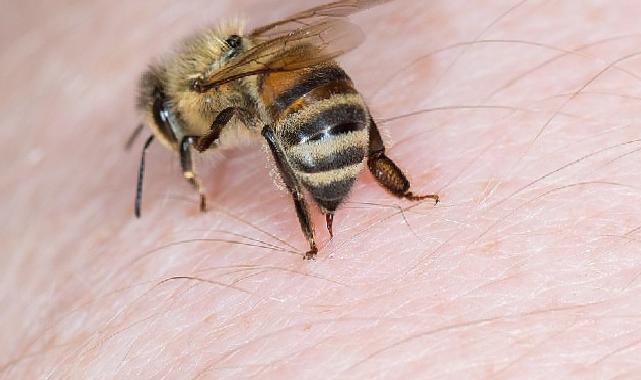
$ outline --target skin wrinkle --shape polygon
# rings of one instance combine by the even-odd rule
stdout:
[[[288,331],[303,327],[307,327],[307,323],[304,324],[294,325],[259,336],[223,354],[222,358],[218,359],[216,363],[231,359],[238,352],[247,347],[249,347],[259,341],[273,338],[283,333],[287,333]],[[320,325],[329,325],[344,322],[364,321],[369,322],[381,321],[384,318],[378,317],[362,317],[360,318],[345,318],[323,319],[314,321],[313,324],[317,326]],[[199,374],[194,378],[196,379],[200,378],[205,372],[219,367],[217,364],[210,364]],[[331,339],[331,337],[328,338],[323,340]]]
[[[14,362],[16,361],[12,361],[7,364],[8,366],[16,363]],[[88,301],[85,305],[86,306],[88,304],[93,302],[93,300]],[[139,286],[140,284],[136,285],[133,285],[135,286]],[[129,287],[127,288],[132,288],[134,286],[131,287]],[[119,290],[122,291],[122,290],[123,289]],[[115,293],[114,291],[113,293]],[[41,352],[43,352],[42,350]],[[63,317],[64,319],[64,316]]]
[[[590,365],[595,366],[597,366],[610,358],[618,353],[625,352],[625,351],[635,347],[641,345],[641,339],[638,339],[629,344],[627,344],[612,351],[597,360]],[[641,332],[638,329],[637,332]]]
[[[457,105],[455,106],[445,106],[430,108],[423,109],[415,111],[405,114],[397,116],[387,118],[380,120],[384,123],[387,123],[409,117],[421,115],[428,113],[437,111],[466,110],[500,110],[521,111],[525,112],[538,113],[538,110],[532,110],[524,108],[514,107],[510,106],[492,105],[472,105],[468,106],[464,105]],[[566,115],[569,116],[576,117],[573,115]]]
[[[456,88],[444,88],[453,108],[425,114],[425,127],[416,119],[395,119],[394,136],[398,142],[390,153],[420,190],[448,189],[439,206],[405,203],[384,195],[368,176],[361,179],[350,203],[364,206],[344,208],[335,230],[340,232],[312,265],[304,265],[293,255],[272,254],[281,247],[296,254],[305,247],[286,196],[274,193],[266,173],[246,171],[247,155],[238,155],[228,162],[199,165],[211,199],[226,206],[230,215],[198,215],[186,186],[180,203],[165,195],[181,183],[177,166],[160,148],[150,155],[148,215],[136,223],[130,222],[131,157],[96,145],[90,148],[105,157],[102,166],[92,159],[68,169],[51,147],[59,146],[81,158],[85,149],[67,145],[69,126],[84,124],[88,140],[100,135],[106,144],[121,146],[136,118],[133,113],[110,118],[94,111],[80,98],[76,106],[98,123],[89,123],[64,102],[53,104],[72,115],[61,123],[57,112],[46,112],[51,120],[43,131],[29,125],[39,112],[26,116],[24,129],[36,130],[43,137],[28,135],[23,139],[46,153],[46,163],[9,169],[8,179],[16,172],[37,169],[33,177],[16,183],[25,195],[7,197],[22,207],[27,196],[42,199],[34,204],[30,228],[19,216],[8,232],[46,238],[54,247],[40,252],[18,239],[3,251],[28,251],[23,260],[35,271],[27,274],[19,260],[0,256],[0,267],[13,268],[2,279],[13,291],[2,293],[8,324],[19,336],[0,335],[0,378],[63,377],[123,378],[142,374],[168,378],[191,377],[215,358],[247,339],[282,328],[312,326],[308,335],[284,334],[236,353],[227,368],[247,368],[252,363],[268,363],[247,371],[214,371],[214,376],[296,374],[336,375],[330,363],[342,370],[393,341],[427,330],[472,320],[480,303],[482,315],[517,316],[507,324],[497,322],[463,330],[449,330],[420,346],[411,343],[384,352],[343,375],[350,379],[362,374],[412,375],[412,370],[453,377],[501,377],[569,374],[574,365],[595,363],[592,376],[638,375],[633,361],[639,351],[632,329],[628,341],[616,334],[623,328],[603,322],[626,313],[631,325],[639,320],[634,302],[639,292],[636,226],[638,176],[633,169],[636,143],[612,149],[558,175],[542,178],[545,187],[534,185],[495,210],[487,210],[488,202],[587,153],[635,139],[635,116],[621,115],[609,99],[575,96],[565,115],[580,116],[582,108],[592,107],[584,121],[558,118],[544,140],[528,153],[529,167],[515,176],[505,174],[523,143],[513,140],[511,124],[522,126],[527,133],[534,132],[532,117],[555,108],[541,100],[557,90],[513,88],[531,94],[524,99],[496,98],[500,105],[533,111],[487,122],[493,111],[454,113],[455,105],[472,105],[499,84],[471,80],[465,91],[475,94],[473,99],[461,99]],[[479,30],[503,31],[508,38],[524,36],[516,32],[531,21],[515,13],[502,23],[507,3],[486,3],[494,24],[473,26],[449,39],[438,31],[460,22],[454,18],[445,25],[426,25],[425,51],[479,34]],[[165,4],[158,4],[136,23],[158,36],[140,41],[159,52],[195,27],[191,11],[181,11],[170,26],[166,22]],[[282,297],[283,303],[253,300],[243,310],[234,289],[172,283],[170,288],[152,286],[172,276],[193,276],[216,266],[223,268],[204,277],[226,284],[238,284],[263,297]],[[369,76],[387,78],[396,71],[366,61],[380,51],[367,45],[345,58],[346,65],[367,99],[372,94]],[[367,29],[385,20],[388,32],[374,38],[394,42],[394,27],[405,35],[404,18],[394,19],[395,3],[357,18]],[[579,315],[565,309],[535,320],[518,315],[536,302],[542,311],[562,301],[584,301],[609,300],[598,309],[584,309]],[[113,51],[121,62],[118,82],[129,82],[153,53],[131,45],[119,34],[127,48],[126,60]],[[68,232],[59,243],[38,221],[58,222],[50,213],[68,208],[66,219],[88,236],[77,245]],[[476,50],[468,47],[440,85],[462,85],[457,68],[475,69],[493,63],[477,59]],[[409,87],[390,103],[369,102],[374,113],[427,108],[408,97],[414,87]],[[634,80],[625,88],[609,75],[590,87],[629,92],[616,102],[634,101]],[[157,246],[188,239],[228,237],[232,238],[167,247],[132,266],[126,264]],[[31,307],[10,296],[13,292],[27,299],[36,293],[37,278],[48,278],[47,305],[37,298]],[[99,109],[126,109],[122,88],[112,85]],[[38,177],[47,171],[66,178],[69,193],[52,196],[29,188],[62,188],[63,182]],[[502,229],[494,241],[464,246],[497,220]],[[257,24],[285,11],[264,3],[262,10],[276,9],[262,17],[247,4],[246,9]],[[538,38],[553,46],[582,46],[568,40],[539,34]],[[617,5],[600,8],[588,2],[580,12],[610,13]],[[83,194],[99,202],[80,213],[83,202],[69,201]],[[457,4],[436,2],[424,14],[447,8],[448,17]],[[566,17],[568,5],[557,4],[561,8],[547,19],[553,23]],[[98,72],[85,72],[82,82],[100,83]],[[553,255],[562,252],[575,259],[556,265]],[[421,18],[420,6],[407,3],[407,14]],[[393,231],[400,239],[390,244],[381,237],[384,231]],[[104,174],[100,181],[80,181],[90,172]],[[31,82],[22,79],[14,98],[19,96]],[[534,72],[527,77],[543,82],[548,74]],[[608,133],[593,135],[598,124],[608,125]],[[411,62],[411,57],[398,48],[399,62]],[[630,128],[611,129],[627,116]],[[42,89],[51,90],[50,84],[36,71]],[[578,346],[599,334],[594,347]],[[513,299],[529,291],[530,303]],[[14,280],[14,271],[28,283],[23,287]],[[567,137],[574,139],[572,145],[553,144]],[[426,139],[422,128],[428,127],[435,137]],[[225,5],[217,4],[216,15],[224,15]],[[11,156],[20,156],[21,148],[11,147]],[[92,222],[91,213],[100,213],[100,223]],[[625,54],[594,54],[601,59]],[[230,173],[247,173],[245,182]],[[154,31],[153,19],[166,23]],[[100,40],[97,46],[111,46],[111,40]],[[136,250],[122,242],[137,240]],[[48,204],[49,211],[38,211],[38,204]],[[261,246],[257,250],[230,241]],[[600,191],[601,186],[613,186],[614,192]],[[244,230],[240,218],[254,225]],[[254,269],[232,269],[239,265],[252,265]],[[554,356],[567,359],[565,365],[554,361]],[[32,111],[42,106],[34,97]],[[589,206],[579,212],[579,199]],[[354,317],[354,325],[339,322]],[[317,328],[315,318],[327,321]],[[541,23],[541,12],[531,18]],[[70,57],[67,46],[58,49]],[[481,145],[475,151],[468,140]],[[380,320],[379,315],[400,317]],[[85,243],[98,235],[96,244]],[[507,138],[495,138],[503,130]],[[552,160],[555,167],[541,165]]]
[[[630,144],[641,142],[641,139],[634,139],[636,140],[625,141],[621,143],[611,146],[605,148],[588,154],[580,157],[572,161],[561,166],[554,170],[547,173],[533,181],[519,188],[507,197],[497,202],[490,206],[492,209],[503,203],[513,198],[520,193],[547,178],[568,168],[578,164],[587,159],[600,154],[611,150],[617,148]]]
[[[484,103],[490,100],[497,94],[513,86],[518,82],[534,73],[534,72],[546,67],[560,59],[564,58],[569,54],[576,53],[579,51],[594,47],[601,44],[610,43],[620,39],[624,39],[641,36],[639,33],[625,35],[612,37],[603,39],[582,45],[571,52],[563,52],[563,53],[548,59],[528,70],[512,78],[505,84],[499,87],[489,94],[485,100]],[[638,79],[638,75],[632,74],[635,79]]]
[[[346,287],[350,287],[348,284],[325,277],[286,268],[271,266],[261,266],[260,269],[264,269],[260,273],[266,273],[270,271],[279,271],[298,274],[305,277],[319,279],[327,282]],[[260,267],[254,266],[244,266],[230,266],[233,267],[239,267],[238,271],[240,272],[254,269],[258,269]],[[221,269],[220,268],[206,268],[195,271],[196,273],[203,272],[208,272],[217,269]],[[235,273],[237,271],[232,271],[224,273],[227,274]]]
[[[543,48],[552,51],[556,51],[562,53],[545,61],[531,69],[511,79],[508,83],[493,90],[482,103],[486,103],[497,94],[512,86],[522,79],[560,59],[572,55],[592,60],[597,57],[586,54],[581,54],[580,51],[603,43],[613,42],[618,39],[623,39],[640,36],[638,33],[604,39],[586,44],[576,49],[568,50],[545,44],[532,41],[518,40],[476,40],[464,42],[459,42],[430,52],[417,58],[409,64],[403,67],[391,77],[387,79],[384,83],[388,83],[396,79],[413,66],[424,60],[431,58],[436,55],[456,49],[462,48],[466,50],[473,46],[482,46],[486,44],[496,44],[523,45]],[[625,73],[637,80],[641,81],[641,77],[633,72],[620,67],[615,63],[612,67],[612,69]],[[384,85],[374,92],[374,97],[384,90]]]
[[[532,142],[533,145],[543,133],[546,128],[551,124],[563,109],[579,95],[582,91],[593,83],[604,74],[610,70],[618,66],[615,66],[622,62],[636,57],[641,56],[641,52],[637,52],[621,57],[611,62],[586,82],[564,102],[560,106],[545,123],[537,133],[535,137]],[[633,75],[634,78],[641,81],[638,75]]]
[[[153,314],[148,317],[138,321],[134,324],[115,332],[106,338],[106,339],[99,343],[99,346],[104,345],[107,339],[113,338],[114,336],[130,329],[136,325],[149,320],[156,316],[160,314],[160,313]],[[242,289],[235,287],[233,285],[228,285],[208,280],[202,280],[209,283],[231,288],[248,293]],[[146,293],[149,293],[155,288],[159,285],[167,281],[168,280],[164,280],[157,284],[150,290]],[[99,347],[95,346],[89,349],[93,350]],[[145,299],[142,295],[139,300]],[[255,297],[257,295],[248,292]],[[116,320],[115,316],[112,320]]]
[[[215,283],[214,283],[211,281],[199,279],[193,279],[197,281],[203,280],[202,281],[204,282],[216,285],[220,285],[221,284]],[[195,286],[190,286],[189,288],[185,290],[182,294],[183,294]],[[176,303],[179,301],[177,297],[176,299],[172,300],[172,303]],[[128,326],[127,329],[131,328],[133,326]],[[168,307],[167,309],[172,309],[172,307]],[[125,330],[121,330],[120,332],[124,331]],[[142,321],[137,321],[140,322],[144,322]],[[253,296],[255,296],[254,294]],[[150,317],[151,319],[151,316]]]
[[[552,115],[541,127],[532,140],[523,154],[521,158],[526,157],[539,138],[545,130],[566,106],[572,102],[581,92],[600,77],[618,64],[624,61],[641,55],[641,52],[637,52],[621,57],[611,62],[598,72],[586,82],[557,108]],[[490,207],[495,207],[513,197],[526,188],[526,187],[518,190],[507,197],[495,203]],[[516,169],[517,163],[516,165],[515,163],[513,173]],[[490,190],[491,194],[496,190]]]
[[[248,226],[255,230],[264,234],[275,240],[289,248],[294,249],[296,248],[286,241],[271,233],[250,222],[231,213],[217,206],[215,208],[216,212],[220,212],[227,216]]]
[[[561,331],[548,335],[543,338],[522,355],[497,370],[493,371],[492,375],[497,377],[501,375],[501,373],[506,373],[510,369],[515,367],[519,363],[523,361],[524,359],[537,351],[537,349],[544,347],[545,344],[550,341],[561,336],[565,331]]]
[[[476,36],[472,42],[473,43],[478,41],[496,25],[500,22],[505,19],[513,12],[518,9],[525,4],[529,0],[521,0],[520,2],[516,3],[484,27],[482,31]],[[443,73],[437,79],[435,86],[438,86],[441,82],[464,55],[468,52],[469,46],[465,46],[458,54],[448,65]]]
[[[152,291],[158,286],[156,285],[137,298],[136,301],[124,306],[109,320],[107,322],[106,326],[100,331],[95,331],[92,335],[93,341],[89,338],[84,344],[80,346],[81,350],[79,351],[85,354],[89,352],[94,351],[105,345],[108,340],[133,328],[143,323],[151,320],[156,316],[160,315],[162,312],[152,313],[144,318],[134,321],[125,327],[113,326],[120,317],[126,315],[130,309],[138,305],[137,301],[145,300],[145,296],[152,294]],[[109,328],[117,327],[119,328],[104,336],[109,330]],[[101,334],[105,338],[100,339]],[[172,303],[168,306],[171,307]]]
[[[548,190],[534,198],[528,200],[522,203],[518,206],[514,208],[506,215],[501,219],[496,221],[492,224],[485,230],[472,242],[469,244],[476,244],[486,235],[492,230],[494,229],[503,222],[508,219],[515,215],[517,211],[524,207],[537,201],[555,192],[560,191],[579,186],[596,185],[603,185],[634,188],[623,184],[610,182],[605,182],[589,181],[591,182],[576,183],[562,186],[558,187]]]
[[[367,202],[362,202],[358,204],[369,206],[376,206],[386,208],[392,208],[396,209],[403,220],[404,224],[410,231],[419,242],[425,243],[425,242],[412,227],[408,220],[404,209],[400,205],[396,204],[383,204]]]
[[[108,292],[93,299],[88,300],[78,306],[74,309],[67,312],[61,316],[55,321],[51,321],[45,329],[45,330],[41,332],[41,335],[61,324],[64,319],[73,316],[73,314],[85,307],[87,307],[96,302],[101,298],[105,298],[111,295],[115,295],[132,289],[138,287],[153,283],[153,281],[146,281],[144,282],[135,284],[116,289]],[[4,366],[0,367],[0,373],[22,360],[48,352],[50,350],[41,350],[24,355],[20,358],[7,362]],[[63,344],[53,346],[52,348],[60,348],[74,343],[70,342]],[[27,350],[35,341],[26,347]]]
[[[598,302],[593,304],[579,305],[572,305],[565,307],[554,309],[540,310],[536,310],[521,314],[513,315],[498,316],[465,321],[464,322],[445,326],[430,330],[425,331],[412,335],[371,353],[367,357],[345,370],[345,372],[352,370],[384,352],[400,345],[405,344],[413,340],[433,335],[451,330],[457,330],[472,327],[484,327],[484,325],[499,321],[514,319],[520,319],[524,317],[546,313],[553,313],[583,308],[599,304]]]
[[[403,214],[407,211],[424,204],[425,202],[432,203],[434,202],[430,199],[426,199],[421,201],[415,202],[410,206],[403,208],[402,207],[398,209],[399,211],[369,223],[367,227],[363,230],[351,235],[349,239],[335,247],[333,247],[333,250],[328,253],[328,257],[331,257],[333,252],[338,251],[351,241],[358,241],[358,237],[374,228],[375,226],[388,220],[396,216],[401,215],[405,221]]]
[[[230,235],[255,242],[262,246],[266,248],[272,248],[275,250],[279,250],[283,252],[284,248],[267,242],[263,240],[246,235],[238,233],[231,231],[219,229],[193,229],[189,230],[181,231],[183,232],[190,233],[195,232],[200,233],[204,232],[206,233],[204,238],[207,239],[210,233],[219,233],[227,235]],[[295,250],[295,247],[291,246],[288,248],[292,248],[292,250]]]
[[[300,251],[294,251],[295,247],[283,240],[250,223],[245,221],[242,218],[234,217],[232,218],[239,221],[264,234],[290,248],[292,250],[287,250],[281,247],[245,235],[223,230],[214,229],[207,230],[207,232],[218,232],[232,235],[260,243],[259,245],[254,245],[232,240],[224,239],[200,238],[175,241],[160,247],[155,248],[138,257],[127,265],[131,265],[149,255],[161,250],[168,248],[169,246],[192,243],[209,241],[211,242],[220,241],[232,244],[235,244],[252,246],[279,251],[293,253],[300,253]],[[227,213],[224,215],[231,216],[231,214]]]

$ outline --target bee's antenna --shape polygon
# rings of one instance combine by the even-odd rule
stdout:
[[[146,151],[154,139],[154,135],[150,135],[147,139],[143,147],[138,174],[137,181],[135,200],[135,217],[139,218],[141,214],[141,205],[143,185],[143,180],[145,165],[145,155]]]
[[[130,150],[133,144],[143,130],[143,124],[139,124],[134,130],[130,136],[127,140],[125,145],[125,149],[126,151]]]

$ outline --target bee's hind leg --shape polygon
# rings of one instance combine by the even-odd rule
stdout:
[[[200,197],[200,208],[201,212],[206,211],[206,200],[203,186],[195,172],[192,159],[190,148],[197,139],[193,137],[185,137],[181,140],[179,155],[180,153],[180,161],[184,177],[198,192]]]
[[[385,147],[380,134],[374,121],[370,119],[368,164],[368,168],[375,178],[378,183],[385,189],[396,197],[403,198],[414,201],[425,199],[433,199],[438,204],[439,198],[437,194],[417,195],[410,191],[410,183],[401,169],[389,158],[385,154]]]

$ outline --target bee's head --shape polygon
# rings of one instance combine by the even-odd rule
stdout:
[[[164,81],[165,69],[161,66],[151,66],[141,77],[137,107],[144,113],[147,124],[150,126],[155,136],[168,148],[177,149],[178,143],[178,133],[180,129],[175,118],[172,113],[164,86]]]

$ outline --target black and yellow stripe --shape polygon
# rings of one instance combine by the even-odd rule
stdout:
[[[325,213],[333,213],[348,194],[363,166],[363,160],[367,152],[368,140],[369,115],[362,99],[353,87],[350,79],[344,71],[337,66],[328,64],[301,71],[295,81],[291,80],[272,97],[272,102],[268,104],[268,110],[275,122],[275,130],[286,156],[298,179]],[[278,83],[272,79],[271,83]],[[262,83],[269,83],[268,79]]]

